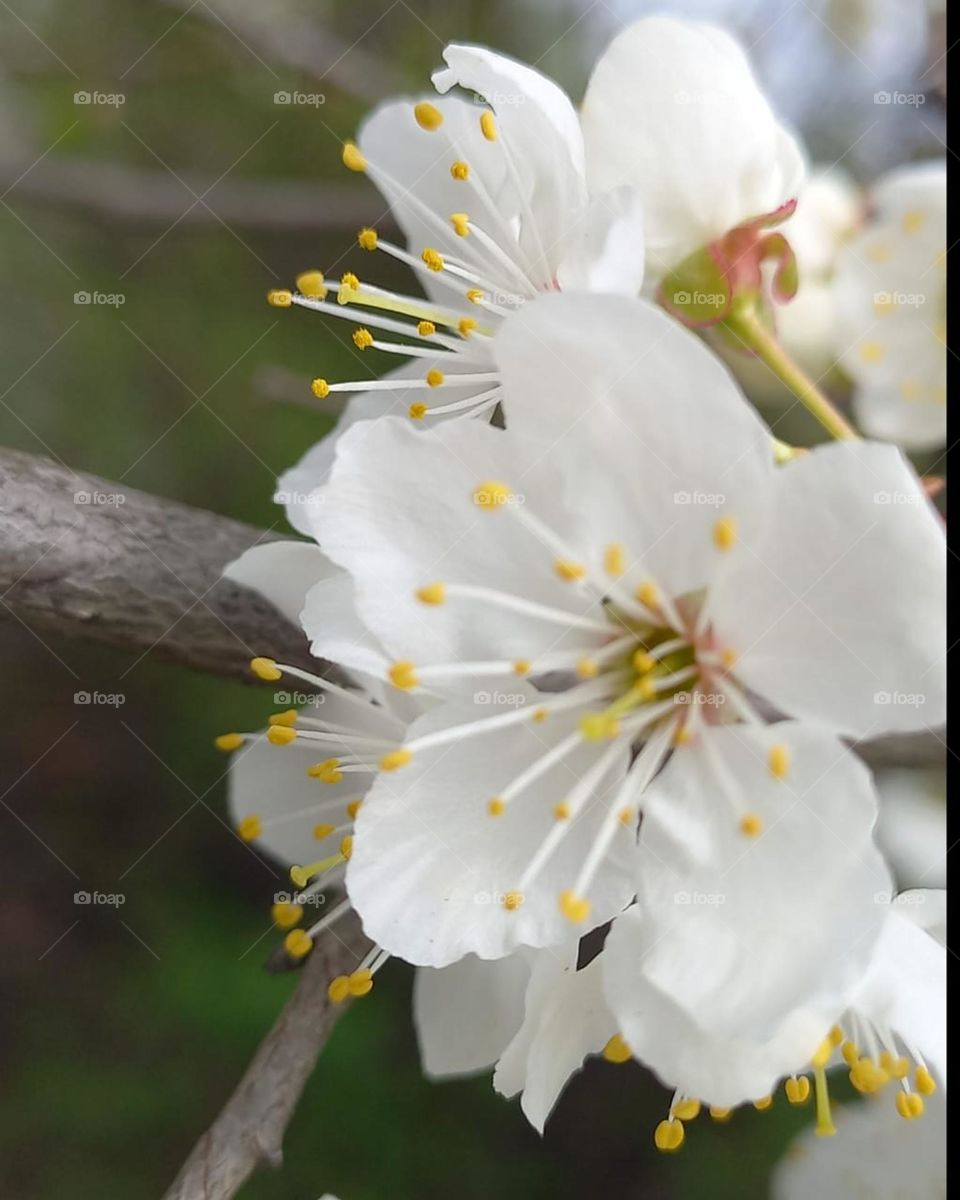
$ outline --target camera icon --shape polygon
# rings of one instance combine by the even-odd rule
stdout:
[[[80,291],[75,293],[74,292],[73,300],[74,304],[81,305],[89,305],[92,301],[91,293],[84,291]]]
[[[690,293],[684,290],[681,290],[674,293],[673,299],[675,304],[680,305],[690,304],[692,300],[692,297]]]
[[[874,93],[874,103],[876,104],[889,105],[892,101],[892,97],[890,91],[879,91]]]
[[[74,503],[78,505],[89,505],[91,502],[91,493],[86,491],[77,491],[73,497]]]
[[[282,105],[291,105],[291,93],[286,91],[279,91],[274,94],[273,100],[275,104]]]
[[[77,105],[89,105],[91,102],[91,93],[87,91],[79,91],[73,94],[73,102]]]
[[[273,697],[274,703],[278,705],[288,705],[292,704],[292,698],[290,693],[285,691],[275,692]]]
[[[86,891],[79,891],[74,893],[73,900],[75,904],[82,905],[90,905],[92,897],[90,893]]]
[[[74,693],[74,703],[80,705],[87,705],[91,703],[91,693],[84,691],[81,691]]]

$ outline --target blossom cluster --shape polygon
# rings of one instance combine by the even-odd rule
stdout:
[[[773,114],[737,44],[717,27],[650,17],[622,31],[596,65],[579,112],[557,86],[530,68],[478,46],[449,45],[431,96],[386,103],[368,119],[342,158],[382,190],[405,245],[364,228],[358,246],[408,264],[424,295],[394,293],[349,273],[333,284],[312,270],[269,299],[352,322],[355,349],[398,355],[403,364],[380,379],[313,381],[315,395],[352,394],[337,427],[277,483],[299,540],[259,545],[227,570],[303,628],[319,666],[314,674],[261,656],[251,665],[261,679],[309,685],[304,705],[274,713],[266,730],[217,739],[234,753],[230,800],[241,836],[289,865],[296,894],[274,906],[288,955],[299,959],[352,907],[375,947],[352,973],[330,981],[331,1000],[364,995],[392,955],[417,966],[414,1006],[425,1071],[435,1076],[487,1070],[539,1130],[586,1055],[643,1062],[674,1092],[654,1142],[674,1151],[703,1104],[719,1120],[743,1103],[765,1108],[780,1085],[791,1103],[815,1102],[817,1133],[834,1133],[827,1073],[841,1067],[861,1093],[892,1091],[898,1115],[912,1122],[944,1079],[944,907],[939,891],[897,892],[876,838],[877,785],[850,743],[941,726],[944,714],[944,545],[940,519],[899,447],[862,439],[837,415],[834,442],[805,451],[776,440],[716,352],[715,338],[744,342],[772,370],[769,325],[797,293],[806,162],[798,142]],[[853,266],[836,285],[866,431],[894,437],[907,373],[924,365],[898,312],[863,314]],[[938,229],[912,216],[902,178],[882,188],[873,229],[846,246],[850,259],[889,267],[889,289],[906,288],[911,258],[896,239],[921,238],[932,260]],[[310,900],[333,886],[344,898],[310,922]],[[938,385],[934,369],[917,379],[926,405]]]

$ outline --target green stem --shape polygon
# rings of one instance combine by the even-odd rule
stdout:
[[[735,310],[724,323],[728,330],[759,358],[790,390],[833,437],[840,440],[858,439],[859,435],[828,398],[788,355],[760,320],[752,307],[742,307]]]

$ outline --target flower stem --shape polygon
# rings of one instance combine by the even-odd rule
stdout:
[[[789,356],[760,320],[752,306],[736,307],[723,324],[742,344],[753,352],[790,390],[833,437],[840,440],[858,439],[859,435],[828,398]]]

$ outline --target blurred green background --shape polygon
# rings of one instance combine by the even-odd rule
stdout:
[[[339,168],[339,146],[374,100],[394,89],[421,90],[447,39],[484,41],[532,61],[579,93],[586,73],[580,26],[561,3],[522,8],[515,3],[230,1],[0,0],[0,252],[3,262],[0,442],[264,527],[284,528],[270,497],[275,477],[326,429],[325,418],[309,410],[309,378],[350,374],[349,328],[265,306],[264,293],[308,266],[338,273],[360,263],[354,229],[382,211],[371,189]],[[280,877],[236,839],[225,824],[224,761],[210,746],[216,732],[258,726],[271,706],[267,694],[103,648],[39,637],[15,622],[1,622],[6,697],[0,739],[2,770],[0,940],[2,1095],[0,1193],[6,1200],[158,1197],[228,1094],[294,983],[262,969],[274,942],[266,912]],[[651,1133],[669,1098],[639,1067],[592,1063],[568,1090],[542,1141],[484,1079],[439,1085],[421,1080],[410,1016],[410,972],[395,962],[336,1029],[289,1130],[283,1172],[257,1175],[241,1193],[245,1200],[312,1200],[328,1190],[347,1200],[387,1197],[697,1197],[721,1200],[765,1195],[767,1173],[803,1117],[779,1100],[770,1113],[743,1113],[722,1128],[702,1119],[690,1129],[688,1152],[666,1159],[654,1152]],[[78,889],[124,893],[123,907],[94,909],[73,902]],[[120,709],[77,707],[77,690],[124,694]],[[277,105],[277,91],[323,94],[314,105]],[[123,304],[77,304],[77,292],[123,295]],[[76,103],[77,92],[123,94],[123,103]]]

